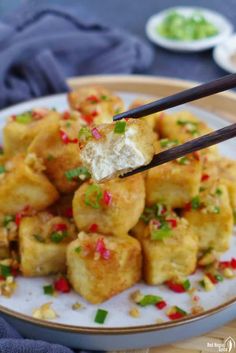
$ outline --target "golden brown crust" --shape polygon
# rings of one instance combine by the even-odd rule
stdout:
[[[92,304],[96,304],[101,303],[137,283],[141,277],[141,249],[138,241],[126,235],[122,237],[104,237],[99,234],[89,234],[81,239],[80,237],[76,240],[69,244],[67,251],[67,255],[68,277],[75,291],[81,295]],[[102,238],[106,247],[110,252],[110,256],[107,260],[101,257],[97,257],[94,251],[97,241]],[[89,244],[91,252],[85,252]],[[81,252],[76,252],[77,248],[81,246]]]
[[[127,232],[138,222],[139,218],[143,211],[145,196],[145,190],[143,177],[140,174],[126,179],[116,179],[97,185],[102,195],[106,192],[111,196],[111,200],[109,204],[104,203],[102,197],[99,208],[94,208],[90,205],[86,205],[85,200],[86,193],[92,182],[86,182],[82,185],[79,188],[75,193],[73,201],[73,212],[76,225],[81,230],[88,231],[92,224],[97,224],[98,230],[104,234],[112,234],[119,235]]]

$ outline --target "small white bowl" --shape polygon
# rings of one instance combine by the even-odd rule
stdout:
[[[167,49],[175,51],[190,52],[194,52],[206,50],[211,48],[217,45],[226,39],[233,31],[233,26],[225,17],[218,13],[211,10],[199,7],[184,7],[181,6],[177,7],[169,8],[150,17],[146,25],[146,33],[149,39],[153,42]],[[167,14],[172,11],[176,11],[186,16],[192,15],[193,12],[200,12],[207,20],[215,25],[219,32],[217,35],[208,38],[190,41],[186,41],[174,40],[168,39],[162,36],[157,32],[157,28],[159,24],[163,21]]]
[[[223,43],[219,44],[215,49],[214,47],[213,56],[214,60],[221,68],[230,73],[235,73],[236,71],[236,61],[235,64],[232,63],[231,58],[233,54],[236,54],[236,34],[234,34],[226,39]]]

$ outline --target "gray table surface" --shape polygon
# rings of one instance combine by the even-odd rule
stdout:
[[[218,11],[224,15],[236,26],[236,0],[151,0],[48,0],[48,3],[66,4],[68,6],[76,6],[80,1],[88,10],[93,12],[107,24],[111,26],[121,27],[123,29],[136,35],[145,40],[147,40],[144,29],[147,19],[153,14],[165,8],[177,5],[203,6]],[[155,55],[154,60],[151,66],[144,74],[156,75],[201,81],[207,81],[221,76],[226,73],[216,65],[212,58],[212,51],[210,50],[204,52],[191,54],[184,53],[177,53],[168,51],[150,43],[154,51]],[[0,0],[0,16],[15,9],[21,3],[26,3],[34,0]]]

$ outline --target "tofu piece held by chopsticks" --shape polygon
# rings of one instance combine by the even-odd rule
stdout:
[[[130,120],[128,121],[121,121],[111,124],[100,125],[89,131],[86,131],[81,129],[80,134],[82,141],[84,137],[84,145],[82,146],[81,157],[84,164],[89,170],[93,179],[97,182],[101,182],[124,174],[132,170],[149,163],[152,159],[155,151],[154,150],[155,135],[150,126],[143,120]]]

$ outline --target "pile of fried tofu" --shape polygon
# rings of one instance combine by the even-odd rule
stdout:
[[[220,254],[229,249],[236,209],[236,162],[221,156],[215,146],[154,168],[146,172],[122,179],[117,177],[97,183],[91,176],[81,157],[87,141],[98,143],[100,134],[111,129],[112,117],[125,109],[121,99],[104,87],[82,87],[68,94],[69,110],[65,112],[58,112],[53,109],[42,107],[10,117],[3,130],[3,152],[0,158],[0,262],[18,256],[20,270],[23,276],[32,277],[62,273],[66,275],[74,290],[92,304],[101,303],[142,280],[151,285],[158,285],[170,280],[184,278],[195,271],[198,259],[204,252],[213,250]],[[206,123],[186,111],[175,113],[158,113],[142,119],[135,126],[138,132],[140,150],[149,148],[150,156],[154,154],[204,134],[211,130]],[[146,102],[136,100],[132,106],[140,105]],[[126,125],[134,124],[131,119]],[[103,126],[100,131],[96,126]]]

